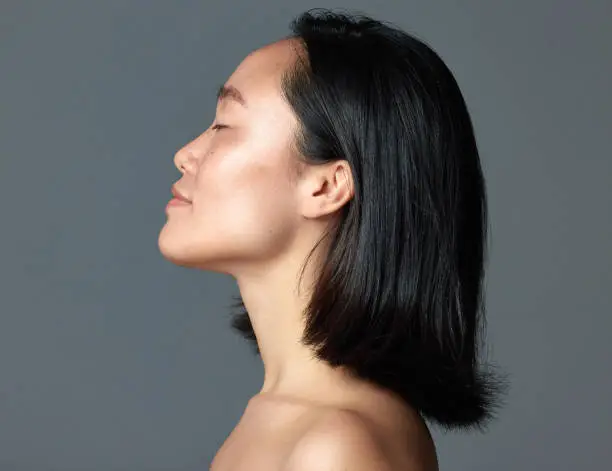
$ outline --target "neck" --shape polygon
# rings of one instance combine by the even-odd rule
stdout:
[[[333,368],[326,363],[316,359],[310,348],[301,344],[300,340],[304,329],[303,313],[310,296],[315,262],[314,257],[305,270],[298,294],[298,279],[303,257],[286,257],[284,261],[260,271],[255,275],[236,277],[243,302],[249,314],[257,340],[265,373],[262,387],[259,394],[267,394],[287,397],[302,398],[306,400],[332,396],[342,398],[345,390],[355,390],[355,383],[342,368]]]

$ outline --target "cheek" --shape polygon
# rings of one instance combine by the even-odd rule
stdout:
[[[296,212],[292,190],[286,173],[280,165],[262,164],[257,162],[251,153],[251,159],[247,162],[228,154],[222,162],[209,161],[211,165],[201,168],[197,182],[197,199],[194,199],[193,212],[195,231],[202,242],[202,247],[215,247],[221,251],[234,251],[237,256],[264,256],[283,246],[294,229]]]

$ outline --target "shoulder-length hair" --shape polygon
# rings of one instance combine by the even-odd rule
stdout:
[[[483,428],[499,405],[505,380],[482,366],[478,360],[485,313],[481,294],[486,254],[487,214],[485,187],[471,119],[457,83],[442,59],[425,43],[395,27],[363,15],[347,15],[316,8],[303,13],[291,22],[292,38],[298,38],[304,52],[282,79],[282,93],[302,125],[295,141],[301,160],[313,166],[344,158],[350,164],[354,182],[354,197],[343,207],[334,229],[323,236],[332,238],[305,315],[307,324],[301,342],[312,349],[316,357],[332,366],[342,365],[357,377],[395,392],[424,417],[446,428]],[[260,354],[253,328],[242,299],[238,296],[231,327],[251,341],[256,353]]]

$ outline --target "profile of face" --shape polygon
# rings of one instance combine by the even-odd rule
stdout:
[[[296,158],[291,149],[298,123],[290,107],[281,94],[281,75],[295,60],[295,50],[289,38],[254,51],[243,60],[225,83],[225,87],[233,91],[226,94],[217,103],[215,119],[211,126],[175,153],[174,163],[182,175],[172,188],[189,201],[180,203],[175,200],[166,207],[167,221],[159,233],[158,244],[162,256],[178,265],[195,267],[232,274],[239,263],[241,268],[250,264],[255,269],[261,269],[261,262],[273,259],[290,245],[299,224],[299,199],[292,176]]]

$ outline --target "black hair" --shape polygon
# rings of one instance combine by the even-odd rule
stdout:
[[[316,357],[334,367],[342,365],[357,377],[395,392],[424,417],[445,428],[477,428],[482,431],[500,405],[507,385],[501,375],[484,367],[479,358],[485,321],[482,284],[487,253],[487,209],[485,185],[471,119],[456,80],[441,58],[426,43],[392,25],[361,14],[345,14],[315,8],[299,15],[291,24],[292,38],[298,39],[303,53],[282,79],[282,93],[302,125],[295,141],[302,161],[314,166],[344,158],[351,167],[355,196],[343,206],[334,229],[324,235],[331,241],[306,312],[306,326],[301,343],[311,348]],[[232,307],[240,309],[232,318],[232,328],[251,341],[259,355],[255,333],[240,296]]]

